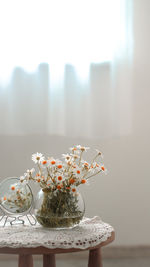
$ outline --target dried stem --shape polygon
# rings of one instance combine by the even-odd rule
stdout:
[[[87,179],[88,179],[96,175],[102,171],[101,169],[100,171],[99,171],[96,173],[95,173],[92,175],[86,178]]]

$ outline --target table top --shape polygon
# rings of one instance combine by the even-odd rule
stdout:
[[[61,230],[51,230],[47,228],[44,228],[37,223],[35,226],[31,226],[25,218],[25,225],[6,225],[4,228],[0,222],[0,248],[35,248],[42,247],[50,249],[86,249],[90,247],[95,247],[99,245],[104,242],[111,237],[114,230],[112,226],[104,222],[97,216],[91,218],[85,218],[81,221],[79,225],[71,229]]]

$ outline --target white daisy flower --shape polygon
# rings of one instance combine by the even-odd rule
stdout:
[[[81,150],[82,152],[86,151],[85,152],[89,149],[91,149],[89,147],[85,147],[80,145],[77,145],[77,149]]]
[[[62,157],[65,158],[65,161],[70,161],[71,160],[71,156],[68,154],[62,154]]]
[[[71,185],[70,188],[71,188],[71,192],[74,194],[78,193],[77,192],[77,187],[75,185]]]
[[[73,162],[71,161],[67,161],[67,165],[70,166],[72,166]]]
[[[96,173],[100,171],[105,173],[106,175],[107,171],[105,167],[104,166],[104,165],[96,163],[95,161],[93,164],[94,173]]]
[[[49,160],[44,160],[46,159],[43,160],[40,162],[41,166],[45,168],[49,166],[50,164]]]
[[[68,148],[74,153],[74,152],[78,153],[78,151],[77,146],[72,147]]]
[[[37,151],[37,153],[32,155],[32,159],[35,163],[39,163],[44,160],[44,157],[42,153],[38,153]]]
[[[102,157],[103,159],[103,155],[102,152],[97,149],[94,150],[97,152],[97,155]]]
[[[36,182],[39,183],[43,180],[42,179],[41,176],[36,176],[35,179]]]
[[[62,185],[61,183],[57,185],[57,190],[61,190],[63,187],[63,183]]]
[[[81,177],[82,176],[82,172],[81,168],[78,167],[74,169],[73,172],[76,177]]]
[[[103,166],[105,165],[101,165],[100,168],[102,171],[103,172],[106,174],[108,173],[107,169]]]
[[[80,181],[81,184],[83,184],[87,183],[88,179],[87,181],[86,178],[81,178]]]
[[[82,161],[82,167],[86,169],[89,169],[90,167],[89,163],[86,161],[82,160],[81,163]]]
[[[57,169],[59,170],[63,170],[64,166],[64,165],[61,161],[57,161]]]
[[[61,175],[57,175],[56,179],[58,183],[59,183],[65,180],[65,178]]]
[[[77,154],[70,154],[72,158],[73,156],[74,161],[75,160],[79,158],[79,155]]]
[[[74,169],[78,168],[78,167],[74,162],[71,167]]]
[[[101,168],[100,164],[99,164],[96,162],[93,163],[93,168],[97,171],[101,170]]]
[[[59,161],[56,159],[52,158],[51,157],[48,161],[49,166],[56,166]]]
[[[35,171],[35,169],[33,167],[32,169],[28,170],[30,169],[27,170],[27,174],[32,175]]]

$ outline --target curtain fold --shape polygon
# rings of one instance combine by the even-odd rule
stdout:
[[[59,60],[60,53],[54,55],[57,60],[51,60],[47,53],[47,58],[46,63],[39,62],[39,66],[32,71],[25,68],[23,63],[18,67],[15,66],[15,58],[11,76],[3,83],[0,78],[0,134],[13,135],[38,134],[44,134],[73,136],[93,138],[106,138],[112,136],[131,134],[132,130],[132,79],[131,75],[132,61],[132,8],[131,1],[116,0],[116,3],[120,3],[119,13],[114,13],[115,19],[115,23],[112,28],[108,30],[108,24],[105,31],[105,25],[103,25],[103,30],[96,25],[98,39],[101,34],[105,35],[111,34],[112,43],[106,43],[105,52],[107,55],[107,48],[109,53],[109,47],[113,48],[113,54],[106,60],[100,60],[99,57],[102,51],[97,55],[97,60],[93,60],[87,57],[89,47],[82,46],[82,40],[84,40],[84,30],[82,33],[82,38],[77,41],[81,45],[83,53],[74,55],[74,59],[70,60]],[[95,55],[96,44],[94,45],[88,53]],[[115,29],[113,37],[113,27],[120,25],[117,31]],[[97,16],[96,23],[101,23]],[[100,50],[104,49],[104,45],[98,49]],[[30,66],[30,57],[28,57],[28,63]],[[83,29],[88,30],[85,25]],[[93,36],[93,41],[97,40]],[[69,56],[72,52],[68,51]],[[101,9],[103,2],[101,0]],[[116,37],[116,43],[113,41]],[[0,77],[2,76],[2,72],[0,72]],[[120,34],[119,38],[116,33]],[[64,53],[62,48],[61,54]],[[110,15],[110,11],[106,15]]]

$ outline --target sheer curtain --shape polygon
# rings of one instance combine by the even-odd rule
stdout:
[[[85,0],[80,1],[66,0],[21,1],[17,0],[11,1],[5,0],[0,5],[0,32],[1,36],[0,57],[0,134],[16,135],[33,134],[47,134],[58,135],[92,137],[101,138],[115,135],[130,134],[132,130],[132,100],[131,83],[132,79],[131,75],[132,59],[132,1],[128,0]]]

